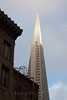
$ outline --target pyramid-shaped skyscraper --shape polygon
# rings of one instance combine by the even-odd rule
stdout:
[[[47,81],[46,72],[45,63],[43,49],[42,40],[41,33],[40,24],[39,17],[37,14],[36,18],[36,22],[35,25],[34,34],[31,46],[31,52],[29,61],[28,76],[29,78],[33,77],[34,78],[34,82],[36,82],[39,86],[38,96],[38,100],[49,100],[49,96],[48,89]]]

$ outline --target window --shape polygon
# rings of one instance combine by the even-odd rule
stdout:
[[[9,60],[10,60],[11,50],[11,44],[10,44],[6,41],[4,41],[4,58],[8,59]]]
[[[10,70],[4,66],[2,66],[2,70],[1,79],[2,86],[3,85],[8,87],[9,86],[9,82]]]
[[[33,100],[33,96],[31,94],[29,100]]]
[[[21,100],[21,88],[22,87],[18,86],[17,96],[17,100]]]
[[[33,100],[33,97],[31,93],[29,92],[25,92],[24,95],[24,100]]]
[[[24,95],[24,100],[27,100],[27,92],[25,92]]]
[[[28,99],[26,100],[34,100],[33,95],[34,95],[32,91],[30,92],[28,92]]]

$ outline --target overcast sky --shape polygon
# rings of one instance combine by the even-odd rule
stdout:
[[[67,0],[0,0],[0,8],[5,11],[6,15],[7,13],[9,17],[23,29],[23,32],[20,38],[19,36],[17,40],[16,39],[15,48],[14,65],[14,66],[19,67],[21,65],[26,65],[24,66],[28,67],[30,52],[31,46],[31,42],[33,38],[34,27],[35,23],[35,18],[37,13],[39,13],[40,17],[41,30],[42,34],[43,44],[44,52],[46,67],[48,81],[48,85],[50,94],[50,99],[53,100],[67,100]]]

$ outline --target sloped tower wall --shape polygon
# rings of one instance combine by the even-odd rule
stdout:
[[[28,75],[29,78],[34,77],[34,81],[39,85],[38,100],[49,100],[48,86],[47,83],[46,70],[44,56],[43,49],[42,40],[40,26],[39,16],[37,14],[36,19],[35,27],[34,31],[34,35],[31,46],[31,51],[30,58],[29,62]]]

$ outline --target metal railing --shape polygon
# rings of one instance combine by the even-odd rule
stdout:
[[[27,67],[25,67],[24,65],[19,67],[14,67],[14,69],[18,71],[20,73],[25,75],[26,77],[27,75]]]

